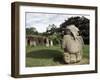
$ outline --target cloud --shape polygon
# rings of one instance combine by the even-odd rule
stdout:
[[[57,14],[43,13],[36,13],[32,12],[34,13],[30,12],[32,13],[29,12],[27,13],[26,14],[26,24],[25,22],[26,27],[35,27],[36,28],[38,32],[45,32],[47,27],[48,27],[49,24],[55,24],[58,28],[59,26],[63,21],[64,23],[64,20],[68,19],[70,17],[75,16],[77,15],[69,15],[65,14],[67,15],[63,14]]]

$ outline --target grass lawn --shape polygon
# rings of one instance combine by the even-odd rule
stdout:
[[[27,46],[26,49],[26,67],[30,67],[41,66],[53,66],[57,65],[55,66],[60,65],[67,65],[69,64],[65,64],[63,60],[63,49],[60,48],[60,46],[47,47],[43,46],[31,47],[33,46]],[[89,46],[87,45],[85,45],[83,51],[83,60],[80,62],[76,64],[88,64],[89,62]]]

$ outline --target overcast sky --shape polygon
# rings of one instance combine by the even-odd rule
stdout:
[[[26,21],[25,26],[27,28],[31,27],[35,27],[38,32],[45,32],[47,27],[48,27],[49,24],[55,24],[58,28],[59,26],[59,25],[70,17],[74,16],[72,17],[76,16],[80,16],[78,15],[74,15],[60,14],[55,14],[41,13],[35,13],[29,12],[25,14],[27,15],[24,17],[26,17]],[[88,17],[90,16],[85,16]]]

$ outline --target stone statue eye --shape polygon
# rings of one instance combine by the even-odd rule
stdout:
[[[67,34],[71,34],[71,32],[68,28],[66,31]]]

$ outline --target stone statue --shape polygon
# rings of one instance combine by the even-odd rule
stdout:
[[[83,40],[81,36],[79,34],[79,29],[74,25],[69,25],[69,27],[68,25],[64,31],[63,41],[62,45],[64,49],[64,59],[65,63],[75,63],[81,61],[82,57],[82,51],[83,53],[82,49],[83,45]]]

